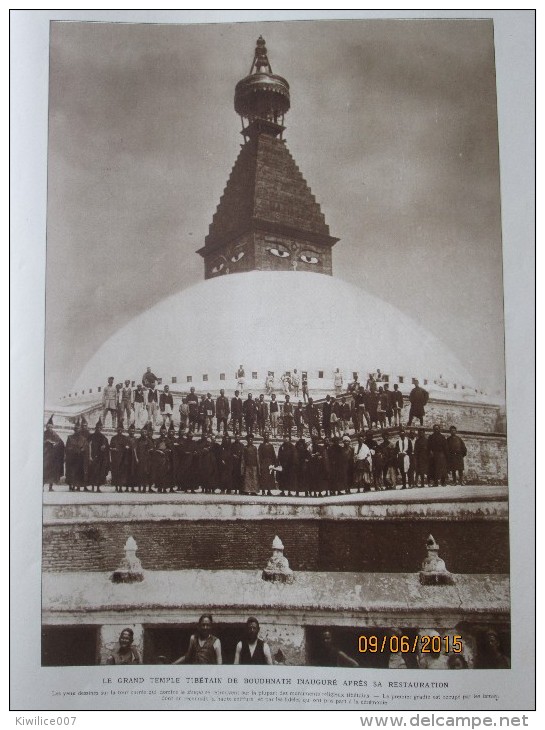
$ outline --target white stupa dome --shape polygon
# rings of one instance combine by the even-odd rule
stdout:
[[[445,346],[416,322],[395,307],[351,284],[327,275],[303,272],[253,271],[208,279],[167,298],[129,322],[105,342],[87,364],[73,388],[73,392],[96,392],[111,374],[117,383],[129,378],[139,383],[147,365],[166,384],[177,383],[176,389],[186,389],[189,383],[198,390],[235,389],[235,371],[243,364],[248,385],[253,378],[257,380],[256,387],[261,387],[268,371],[274,371],[276,380],[287,370],[307,371],[310,387],[330,386],[336,367],[343,372],[345,383],[358,371],[361,381],[378,368],[390,377],[390,382],[410,383],[410,378],[440,379],[474,388],[473,378]]]

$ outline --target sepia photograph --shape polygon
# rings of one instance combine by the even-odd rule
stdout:
[[[434,676],[445,709],[457,707],[447,673],[432,675],[421,670],[465,669],[464,677],[511,668],[510,534],[501,204],[494,26],[492,18],[375,18],[371,19],[189,24],[52,20],[49,25],[44,403],[41,550],[41,668],[95,667],[103,679],[134,676],[135,665],[156,665],[157,683],[167,685],[189,664],[224,689],[202,699],[214,707],[230,700],[216,665],[253,665],[244,686],[275,690],[288,668],[297,667],[297,683],[326,690],[320,676],[343,677],[345,706],[399,707],[388,685],[428,688]],[[334,692],[324,692],[318,702],[334,703]],[[345,687],[364,687],[350,700]],[[160,698],[153,696],[148,709],[161,709]]]

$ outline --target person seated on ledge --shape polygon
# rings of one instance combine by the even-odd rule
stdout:
[[[259,639],[259,621],[254,617],[248,617],[246,624],[246,635],[244,639],[238,642],[235,653],[234,664],[248,665],[252,664],[267,665],[272,665],[273,661],[269,645],[261,639]]]
[[[213,619],[210,614],[203,614],[199,619],[197,632],[191,635],[187,653],[172,663],[176,665],[181,664],[222,664],[222,656],[220,640],[212,634]]]
[[[111,665],[130,665],[141,664],[140,656],[137,650],[133,645],[134,635],[133,630],[129,628],[125,628],[120,634],[118,642],[118,648],[106,659],[106,664]]]

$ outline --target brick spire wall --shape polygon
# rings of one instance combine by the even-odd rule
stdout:
[[[210,226],[204,247],[197,251],[205,260],[205,279],[224,274],[256,270],[296,270],[332,274],[331,249],[338,239],[331,237],[321,209],[283,140],[267,131],[257,130],[244,144],[236,161]]]

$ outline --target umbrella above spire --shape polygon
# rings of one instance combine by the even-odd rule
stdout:
[[[235,110],[242,118],[244,138],[250,137],[256,132],[265,132],[275,136],[282,135],[284,116],[290,107],[290,98],[289,85],[285,78],[272,73],[272,69],[269,61],[265,41],[261,35],[257,42],[251,67],[250,74],[236,84],[234,102]]]

